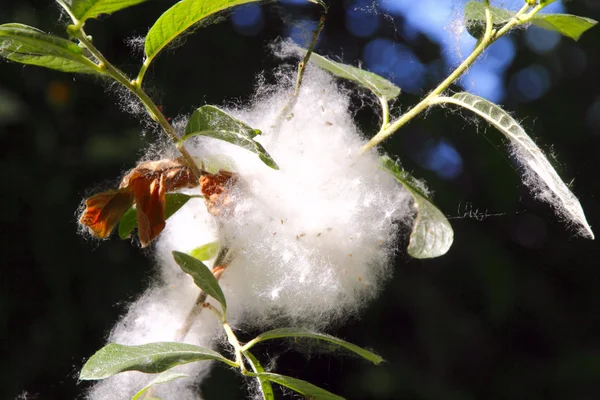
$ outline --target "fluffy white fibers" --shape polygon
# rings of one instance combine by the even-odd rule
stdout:
[[[291,98],[296,73],[280,74],[280,85],[260,87],[251,108],[227,110],[254,128],[262,130],[263,134],[257,137],[279,166],[279,170],[270,169],[253,153],[225,142],[209,138],[201,138],[185,143],[192,154],[207,165],[215,160],[240,176],[231,187],[231,212],[217,218],[209,214],[203,199],[192,199],[169,220],[155,247],[160,273],[159,281],[139,299],[115,328],[110,338],[111,342],[130,344],[175,340],[199,292],[191,278],[182,272],[172,258],[172,250],[189,252],[195,248],[216,240],[232,250],[233,258],[219,280],[228,302],[228,320],[234,327],[249,326],[261,328],[278,325],[299,325],[321,328],[355,314],[366,301],[375,296],[385,278],[391,274],[390,261],[397,247],[396,239],[411,215],[409,194],[386,172],[380,168],[379,154],[372,152],[361,154],[360,150],[365,141],[354,124],[349,109],[348,93],[340,89],[329,74],[308,67],[296,105],[284,116],[282,111]],[[131,372],[109,379],[92,388],[90,398],[101,400],[129,398],[153,377]],[[193,377],[156,386],[154,394],[163,399],[190,399],[198,396],[194,381],[208,369],[206,362],[189,365],[182,368]],[[215,315],[205,310],[183,341],[205,346],[221,335]]]
[[[402,221],[409,217],[409,196],[389,174],[380,169],[379,155],[374,152],[361,155],[360,150],[364,142],[349,112],[349,99],[347,93],[339,89],[329,74],[316,69],[308,68],[296,105],[290,113],[282,116],[282,110],[291,98],[293,74],[280,76],[284,82],[278,87],[262,88],[250,109],[228,111],[252,127],[262,130],[263,134],[257,138],[279,165],[279,170],[270,169],[254,154],[230,144],[208,138],[197,139],[191,152],[201,159],[213,159],[221,154],[228,157],[232,169],[240,175],[241,183],[232,186],[234,210],[230,216],[220,218],[219,240],[234,251],[235,257],[222,276],[221,283],[229,304],[229,316],[233,323],[244,323],[260,327],[288,323],[321,327],[353,314],[367,300],[375,295],[383,279],[390,274],[389,266]],[[194,223],[187,220],[185,225],[170,230],[161,236],[159,251],[167,251],[160,257],[166,260],[170,258],[169,250],[179,247],[178,236],[192,237],[186,230]],[[199,238],[196,246],[204,244]]]
[[[186,318],[200,292],[189,276],[182,272],[178,266],[168,258],[164,258],[165,262],[161,262],[159,276],[156,281],[137,301],[132,304],[124,317],[115,326],[109,338],[108,342],[129,345],[138,345],[163,341],[174,341],[178,339],[180,329],[184,326]],[[201,199],[190,200],[191,207],[184,208],[170,219],[163,234],[167,235],[179,244],[164,250],[160,242],[156,248],[160,252],[174,250],[189,251],[193,249],[198,241],[210,240],[214,235],[212,216],[206,212]],[[99,382],[89,391],[88,398],[95,400],[115,400],[130,399],[138,391],[147,385],[156,376],[137,372],[125,372]],[[199,398],[199,389],[197,385],[208,372],[210,362],[205,361],[180,366],[175,370],[189,375],[189,378],[182,378],[152,387],[152,395],[157,398],[190,400]],[[219,335],[220,326],[213,313],[205,312],[200,315],[188,334],[184,338],[184,342],[210,348],[212,343]],[[177,227],[189,221],[193,222],[184,231]],[[191,234],[193,238],[186,238],[185,234]],[[201,207],[195,205],[196,200]]]

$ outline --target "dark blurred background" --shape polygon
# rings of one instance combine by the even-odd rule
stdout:
[[[414,121],[385,144],[385,148],[435,191],[434,201],[452,220],[456,241],[447,256],[420,262],[400,253],[393,279],[361,318],[331,332],[383,355],[387,362],[378,368],[360,360],[320,354],[305,355],[274,346],[267,351],[277,355],[277,371],[313,382],[349,399],[599,399],[600,391],[600,247],[597,242],[576,238],[554,215],[550,207],[535,200],[524,188],[498,133],[482,124],[467,126],[461,114],[436,109]],[[114,181],[134,163],[156,137],[137,118],[122,111],[118,93],[103,81],[4,62],[0,64],[1,275],[0,304],[0,399],[80,399],[86,386],[75,381],[84,360],[102,346],[107,334],[123,310],[147,285],[153,269],[149,254],[117,238],[100,243],[87,240],[77,233],[76,211],[85,195]],[[592,227],[600,228],[600,185],[597,174],[600,169],[600,27],[585,34],[578,43],[538,29],[516,32],[496,44],[460,84],[510,109],[548,154],[553,154],[556,167],[580,199]],[[456,29],[464,1],[428,0],[333,1],[317,51],[382,74],[405,89],[391,111],[397,116],[438,83],[475,43]],[[302,0],[241,7],[227,18],[186,38],[184,45],[161,55],[147,76],[150,92],[169,117],[191,112],[197,105],[249,100],[259,72],[268,75],[278,63],[266,47],[276,37],[290,37],[304,44],[320,14],[319,7]],[[132,75],[141,61],[141,48],[131,45],[173,1],[155,0],[87,24],[87,31],[108,58]],[[19,21],[61,35],[66,20],[51,0],[1,2],[0,23]],[[217,368],[203,387],[206,399],[245,399],[244,382],[225,368]],[[556,10],[600,19],[600,1],[576,0],[552,5]],[[361,97],[355,97],[357,120],[366,135],[373,135],[379,122],[377,105],[360,108]],[[515,9],[521,2],[515,0],[502,3]]]

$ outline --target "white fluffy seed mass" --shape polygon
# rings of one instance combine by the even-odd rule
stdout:
[[[191,152],[200,159],[211,159],[226,154],[234,171],[240,174],[242,183],[233,187],[233,214],[220,220],[221,227],[218,239],[234,251],[235,257],[223,275],[220,282],[230,305],[229,315],[240,323],[262,326],[289,323],[321,327],[355,312],[365,301],[375,295],[383,278],[389,275],[390,258],[394,252],[400,221],[405,220],[408,214],[409,196],[388,173],[380,169],[379,154],[360,154],[363,141],[348,110],[349,100],[327,73],[314,69],[308,70],[296,105],[289,115],[280,116],[290,97],[289,85],[257,100],[251,110],[229,110],[229,112],[263,133],[258,139],[278,164],[279,170],[270,169],[254,154],[228,143],[208,138],[199,139]],[[170,233],[161,236],[160,249],[186,251]],[[188,223],[178,228],[184,231],[194,222],[187,218]],[[167,250],[160,258],[168,260],[171,256]],[[189,245],[198,246],[204,244],[199,241]]]
[[[263,133],[256,138],[279,165],[279,170],[270,169],[253,153],[225,142],[209,138],[200,138],[186,142],[190,152],[207,166],[216,160],[221,167],[239,174],[239,182],[231,187],[232,209],[228,216],[217,219],[208,213],[203,199],[192,199],[169,220],[155,247],[160,273],[160,281],[136,302],[111,335],[110,341],[127,344],[174,340],[198,294],[191,278],[182,272],[172,258],[172,250],[186,252],[216,240],[232,249],[234,256],[220,280],[228,305],[228,319],[234,327],[304,326],[322,328],[354,315],[367,301],[375,296],[385,278],[391,275],[391,260],[396,250],[398,234],[411,218],[410,196],[380,165],[379,154],[372,152],[361,154],[361,147],[365,143],[350,114],[348,93],[338,87],[331,76],[319,70],[308,68],[297,102],[289,114],[281,116],[282,111],[291,98],[296,73],[280,74],[282,84],[260,88],[252,106],[246,109],[229,109],[230,113]],[[149,379],[138,373],[126,373],[99,384],[91,392],[90,398],[104,400],[126,398],[146,384]],[[196,363],[187,367],[193,379],[182,379],[157,386],[155,394],[161,398],[189,399],[199,396],[192,384],[205,369],[205,363]],[[207,346],[220,334],[215,315],[204,311],[186,338],[186,342]]]

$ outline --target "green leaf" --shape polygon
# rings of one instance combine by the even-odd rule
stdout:
[[[527,180],[535,186],[541,185],[547,188],[544,194],[537,193],[540,198],[547,201],[566,219],[576,225],[581,235],[594,239],[594,235],[586,219],[582,208],[578,200],[563,182],[542,152],[519,124],[505,111],[494,103],[480,97],[467,93],[458,93],[450,98],[442,98],[438,101],[458,105],[480,116],[506,136],[510,141],[519,160],[527,169],[526,174]],[[533,189],[539,192],[539,187]]]
[[[260,389],[265,400],[275,400],[274,392],[270,383],[267,379],[257,376],[256,379],[258,380]],[[250,364],[252,369],[256,374],[260,374],[265,372],[263,368],[256,357],[251,353],[247,351],[242,352]]]
[[[568,14],[538,14],[533,18],[532,23],[535,25],[548,30],[556,31],[577,41],[583,33],[595,26],[598,22],[592,19]]]
[[[83,50],[73,42],[59,37],[47,34],[33,27],[15,23],[0,25],[0,56],[16,62],[44,67],[70,73],[103,74],[97,64],[85,57]]]
[[[193,277],[195,284],[208,295],[219,301],[225,314],[226,311],[226,300],[221,288],[219,285],[217,280],[207,266],[199,260],[187,254],[177,251],[173,251],[172,253],[175,260],[182,270]]]
[[[542,28],[555,31],[576,40],[585,32],[597,24],[597,21],[592,19],[568,14],[544,14],[538,13],[531,18],[531,23]],[[467,29],[472,36],[476,38],[481,37],[485,28],[485,7],[481,2],[471,1],[465,5],[465,21]],[[517,13],[494,7],[490,7],[493,23],[495,28],[499,28],[508,22]]]
[[[313,52],[310,58],[310,62],[323,69],[341,78],[353,81],[363,86],[373,92],[377,97],[384,98],[388,101],[397,97],[400,93],[401,89],[386,79],[376,74],[353,66],[335,62],[327,58]],[[297,50],[301,55],[307,51],[297,46]]]
[[[293,390],[311,400],[344,400],[344,398],[340,397],[310,383],[302,380],[282,375],[271,373],[265,373],[267,372],[258,374],[259,377],[270,381]]]
[[[189,29],[207,18],[219,12],[238,5],[259,1],[260,0],[181,0],[162,14],[150,29],[146,37],[145,46],[145,52],[148,63],[164,48],[175,39]]]
[[[214,241],[193,249],[189,254],[193,257],[201,261],[207,261],[213,258],[218,254],[220,247],[220,241]]]
[[[188,122],[186,127],[185,134],[181,140],[184,141],[194,136],[206,136],[222,140],[241,147],[249,151],[256,153],[263,162],[268,166],[274,169],[278,169],[277,165],[270,155],[266,151],[262,145],[254,140],[257,135],[261,134],[260,130],[254,129],[243,122],[231,116],[224,111],[212,105],[206,105],[198,109],[193,113]]]
[[[246,344],[243,349],[244,351],[263,341],[281,338],[300,338],[298,337],[320,340],[329,342],[337,346],[342,347],[376,364],[380,364],[383,360],[380,356],[353,344],[332,336],[316,332],[314,332],[304,328],[279,328],[261,334]]]
[[[80,22],[84,22],[85,20],[95,18],[103,14],[110,14],[119,10],[139,4],[147,0],[71,0],[71,10],[73,14]]]
[[[142,396],[154,385],[159,384],[166,383],[173,380],[181,378],[188,377],[187,374],[178,373],[167,370],[152,380],[149,384],[139,391],[133,396],[131,400],[142,400]]]
[[[470,1],[465,5],[464,14],[465,25],[470,35],[477,39],[480,39],[484,35],[486,22],[485,9],[484,4],[478,1]],[[507,10],[494,7],[490,7],[490,11],[492,18],[493,28],[498,29],[504,25],[516,14]]]
[[[409,245],[407,251],[412,257],[421,259],[438,257],[444,255],[452,245],[454,234],[450,223],[441,211],[431,203],[426,194],[420,189],[417,181],[413,178],[390,158],[385,155],[382,159],[383,168],[392,174],[409,192],[413,198],[417,214],[410,237]]]
[[[83,380],[97,380],[106,378],[125,371],[138,371],[146,373],[161,373],[175,366],[197,361],[210,360],[217,360],[235,367],[235,363],[212,350],[189,344],[174,342],[158,342],[135,346],[128,346],[116,344],[109,344],[94,354],[86,363],[82,369],[79,378]]]
[[[134,205],[128,209],[119,222],[118,231],[119,237],[122,239],[126,239],[130,237],[132,232],[137,226],[137,211]],[[165,220],[169,218],[189,201],[193,196],[181,193],[167,193],[165,196]]]
[[[133,231],[137,226],[137,213],[136,206],[134,205],[128,209],[123,216],[119,222],[118,229],[118,234],[121,239],[126,239],[130,237]]]

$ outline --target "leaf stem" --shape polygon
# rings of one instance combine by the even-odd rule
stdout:
[[[380,131],[386,129],[389,124],[389,106],[387,101],[384,96],[379,96],[378,99],[379,99],[382,110],[382,123]]]
[[[141,67],[137,77],[134,82],[135,85],[141,88],[143,79],[144,79],[145,74],[151,63],[152,59],[148,58],[146,58],[143,63]]]
[[[243,357],[242,356],[242,347],[239,341],[233,331],[231,327],[227,322],[223,322],[223,328],[226,333],[229,342],[234,349],[235,355],[235,360],[237,364],[238,364],[242,374],[246,376],[247,372]]]
[[[485,34],[479,43],[473,51],[455,70],[421,101],[395,121],[387,125],[383,125],[381,130],[363,146],[362,151],[363,153],[376,146],[391,136],[398,130],[422,112],[434,104],[436,99],[445,91],[471,67],[482,53],[493,43],[512,29],[517,26],[527,22],[534,14],[532,13],[522,17],[532,6],[526,4],[500,30],[496,31],[493,27],[492,17],[489,2],[485,3],[486,27]]]
[[[293,95],[281,111],[273,127],[274,139],[276,139],[284,119],[288,117],[289,113],[293,110],[297,102],[299,93],[306,67],[310,59],[310,57],[316,45],[319,36],[324,26],[327,10],[325,8],[325,14],[322,15],[316,28],[313,32],[311,42],[303,59],[299,64],[296,84]]]
[[[167,135],[175,145],[196,177],[200,178],[202,172],[195,162],[193,158],[186,148],[179,144],[180,138],[159,108],[140,86],[137,81],[131,81],[126,74],[111,64],[93,44],[88,38],[85,32],[81,26],[77,24],[77,20],[74,18],[75,26],[68,30],[69,34],[76,38],[81,44],[87,48],[90,52],[99,62],[99,66],[103,71],[125,87],[137,97],[145,107],[147,112],[152,119],[159,124]]]
[[[326,18],[326,14],[323,14],[320,18],[317,28],[313,31],[312,35],[312,39],[308,49],[303,59],[299,64],[297,81],[295,90],[294,97],[298,96],[306,66],[308,64],[311,55],[314,50],[316,43],[321,32],[324,27],[325,20]]]

